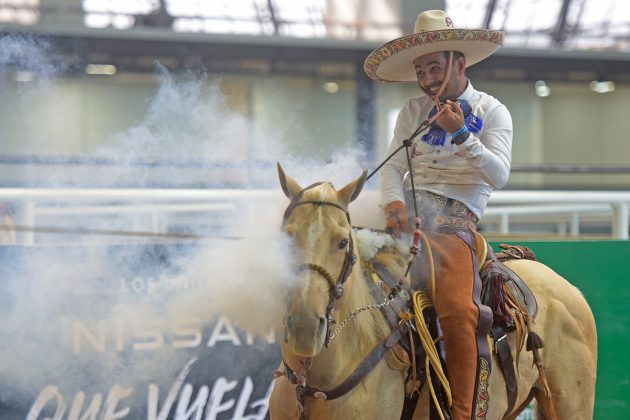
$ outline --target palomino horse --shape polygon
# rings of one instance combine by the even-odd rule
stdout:
[[[362,272],[360,264],[353,264],[356,241],[347,211],[348,206],[360,193],[366,178],[366,174],[337,191],[330,183],[317,184],[304,189],[278,166],[281,186],[291,202],[285,214],[283,229],[292,238],[300,265],[294,287],[288,294],[288,307],[285,319],[285,338],[281,346],[283,360],[270,399],[270,413],[273,420],[298,419],[399,419],[402,411],[407,367],[387,348],[385,356],[372,363],[369,373],[357,375],[356,371],[374,348],[379,348],[392,329],[379,310],[356,310],[375,307],[380,303],[371,292],[370,279]],[[590,308],[579,291],[551,269],[535,261],[519,260],[507,263],[529,286],[539,300],[535,331],[545,340],[542,356],[555,409],[560,419],[591,419],[593,414],[597,351],[595,323]],[[523,350],[518,357],[518,394],[514,410],[506,418],[514,418],[535,396],[545,417],[550,417],[538,371],[534,365],[532,352]],[[489,384],[490,403],[487,419],[502,419],[508,406],[504,378],[494,358]],[[426,398],[421,397],[413,418],[427,418]],[[508,339],[514,348],[516,338],[509,334]],[[302,385],[299,399],[296,384]]]

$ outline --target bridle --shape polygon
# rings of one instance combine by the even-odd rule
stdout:
[[[357,257],[354,251],[354,244],[351,229],[351,222],[349,212],[344,208],[338,204],[329,201],[309,200],[300,201],[303,195],[306,191],[322,184],[320,181],[301,190],[293,199],[285,211],[283,218],[283,226],[285,225],[290,215],[295,208],[301,205],[330,206],[341,210],[345,215],[350,227],[348,248],[346,252],[342,267],[336,281],[327,269],[318,264],[312,263],[307,263],[301,264],[298,268],[301,270],[311,270],[316,272],[326,279],[331,287],[330,300],[327,306],[326,313],[326,318],[327,324],[326,331],[325,346],[328,347],[332,339],[331,326],[334,325],[333,314],[335,305],[338,299],[342,297],[344,290],[344,286],[352,271],[353,267],[357,260]]]
[[[283,358],[284,371],[278,371],[274,372],[274,379],[284,375],[296,388],[297,404],[301,419],[305,419],[304,400],[306,396],[320,400],[333,400],[347,394],[350,390],[354,389],[379,362],[401,339],[408,331],[406,323],[402,322],[392,328],[391,334],[384,339],[362,360],[351,374],[333,389],[324,390],[306,385],[306,372],[310,367],[312,361],[311,358],[301,358],[299,369],[293,370]],[[349,212],[341,206],[333,202],[316,200],[300,200],[306,191],[323,183],[319,182],[306,187],[293,197],[283,216],[283,226],[285,226],[290,215],[295,208],[301,205],[330,206],[343,211],[350,226],[349,243],[342,267],[337,280],[323,266],[313,263],[305,263],[298,266],[302,270],[312,270],[323,276],[331,286],[331,294],[329,303],[326,310],[326,318],[327,324],[326,331],[325,346],[328,347],[333,338],[346,323],[345,320],[334,333],[331,328],[335,323],[333,316],[336,301],[342,297],[345,284],[350,275],[357,260],[352,237],[352,227]],[[393,292],[380,304],[369,305],[354,312],[348,319],[351,319],[359,313],[368,309],[382,308],[395,299],[397,293]]]
[[[285,376],[296,388],[297,404],[301,419],[305,418],[304,397],[310,397],[320,400],[333,400],[346,394],[356,386],[403,337],[409,333],[408,323],[401,319],[399,323],[393,327],[391,334],[379,343],[359,364],[356,368],[344,381],[334,388],[329,390],[323,390],[306,385],[306,372],[310,367],[312,360],[308,358],[299,359],[300,367],[296,372],[283,360],[284,371],[275,371],[274,378]],[[327,348],[337,332],[332,332],[331,328],[334,324],[333,314],[336,301],[342,297],[345,284],[350,275],[357,260],[352,235],[352,226],[348,210],[333,202],[314,200],[301,200],[306,191],[322,184],[319,182],[306,187],[293,197],[283,216],[283,226],[285,226],[290,215],[295,208],[301,205],[331,206],[343,211],[350,226],[349,244],[342,267],[337,280],[323,266],[313,263],[304,263],[299,266],[300,270],[311,270],[317,272],[326,279],[331,286],[331,294],[329,303],[326,310],[326,329],[325,344]],[[436,114],[423,122],[402,145],[392,153],[374,170],[366,177],[366,181],[382,168],[384,164],[405,147],[407,162],[410,169],[413,201],[415,214],[415,229],[412,243],[410,247],[410,253],[415,257],[419,251],[420,230],[421,222],[418,213],[409,149],[414,139],[424,131],[428,129],[444,110],[439,102],[439,96],[443,93],[450,75],[453,54],[451,50],[448,61],[447,74],[438,92],[433,98],[437,110]],[[372,305],[355,311],[348,319],[367,309],[380,308],[389,304],[401,290],[398,285],[382,304]],[[408,275],[414,259],[410,258],[404,277]],[[338,332],[345,324],[347,320],[340,325]]]

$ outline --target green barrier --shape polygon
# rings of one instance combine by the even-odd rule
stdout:
[[[598,340],[598,375],[596,387],[595,419],[630,419],[630,333],[630,305],[630,241],[534,242],[519,241],[509,243],[518,243],[530,247],[535,253],[539,261],[549,266],[581,290],[588,302],[594,314],[597,326]],[[497,249],[500,242],[491,242],[492,247]]]

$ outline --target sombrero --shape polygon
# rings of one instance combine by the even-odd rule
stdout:
[[[392,40],[369,54],[364,64],[364,70],[368,76],[377,81],[386,82],[417,82],[413,60],[422,55],[440,51],[458,51],[464,54],[466,59],[466,65],[470,66],[483,60],[495,52],[503,44],[504,32],[500,31],[481,29],[465,29],[455,28],[451,19],[443,10],[431,10],[421,13],[417,18],[413,34]]]

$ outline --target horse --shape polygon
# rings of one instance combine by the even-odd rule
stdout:
[[[293,243],[297,265],[295,284],[287,294],[287,311],[284,318],[285,336],[281,344],[282,362],[279,367],[270,397],[269,408],[272,420],[307,419],[400,419],[403,407],[408,366],[390,347],[384,346],[399,330],[390,325],[381,311],[369,309],[384,305],[374,296],[371,280],[361,269],[361,255],[356,255],[356,237],[351,224],[348,206],[360,193],[366,179],[366,172],[339,190],[327,181],[303,188],[278,165],[280,184],[290,203],[284,215],[283,228]],[[490,399],[487,419],[515,418],[535,397],[538,403],[538,418],[553,418],[552,404],[559,419],[589,419],[593,416],[597,358],[596,331],[593,315],[581,292],[547,266],[532,260],[516,260],[505,264],[519,275],[535,294],[538,302],[538,313],[535,321],[537,334],[543,338],[545,345],[541,352],[551,399],[545,398],[544,389],[531,351],[515,351],[517,339],[513,333],[508,334],[513,357],[517,364],[518,393],[514,407],[509,414],[505,380],[494,355],[488,388]],[[424,386],[413,419],[428,418],[426,387]],[[371,356],[378,348],[383,348],[378,361],[372,360],[369,372],[359,372]]]

